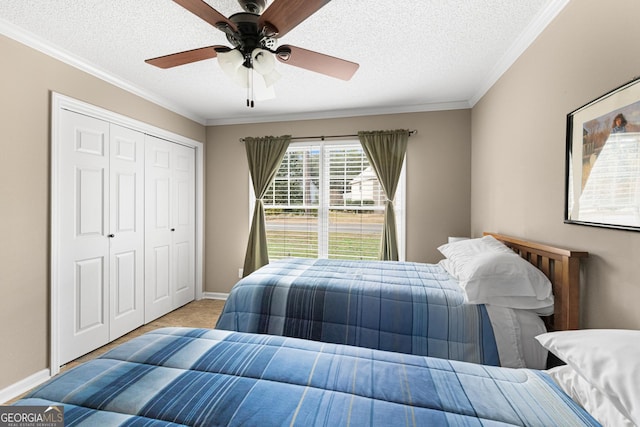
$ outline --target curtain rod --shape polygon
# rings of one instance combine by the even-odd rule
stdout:
[[[319,139],[324,141],[326,139],[332,139],[349,138],[358,137],[358,134],[346,134],[342,135],[329,135],[315,136],[295,137],[291,137],[291,140],[298,140]],[[409,136],[417,134],[417,130],[409,130]],[[246,140],[243,138],[239,138],[240,142],[244,142]]]

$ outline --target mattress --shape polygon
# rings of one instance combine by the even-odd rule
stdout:
[[[284,337],[204,329],[164,328],[147,333],[119,346],[100,357],[58,375],[19,401],[15,405],[64,405],[65,425],[226,426],[245,426],[438,425],[476,426],[480,425],[573,426],[597,426],[597,422],[560,390],[544,372],[525,369],[510,369]]]

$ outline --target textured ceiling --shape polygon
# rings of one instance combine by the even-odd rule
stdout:
[[[275,85],[276,98],[257,102],[253,110],[245,107],[246,91],[232,84],[213,59],[164,70],[145,64],[144,59],[215,44],[229,45],[224,34],[172,1],[168,0],[33,0],[1,0],[0,5],[0,32],[204,124],[248,123],[266,121],[423,111],[471,107],[565,5],[568,0],[377,0],[333,0],[278,41],[356,62],[361,66],[352,79],[346,82],[280,63],[276,66],[282,77]],[[227,17],[242,10],[236,0],[206,0],[210,5]]]

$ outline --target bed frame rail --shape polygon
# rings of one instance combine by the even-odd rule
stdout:
[[[544,273],[552,283],[555,303],[554,315],[544,318],[548,330],[553,331],[578,329],[580,325],[580,259],[588,257],[588,252],[563,249],[524,240],[513,237],[491,232],[485,232],[484,235],[490,235],[505,244]]]

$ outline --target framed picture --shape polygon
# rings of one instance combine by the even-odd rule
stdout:
[[[640,231],[640,78],[637,78],[592,101],[567,115],[566,179],[565,184],[565,223],[570,223],[612,228]]]

